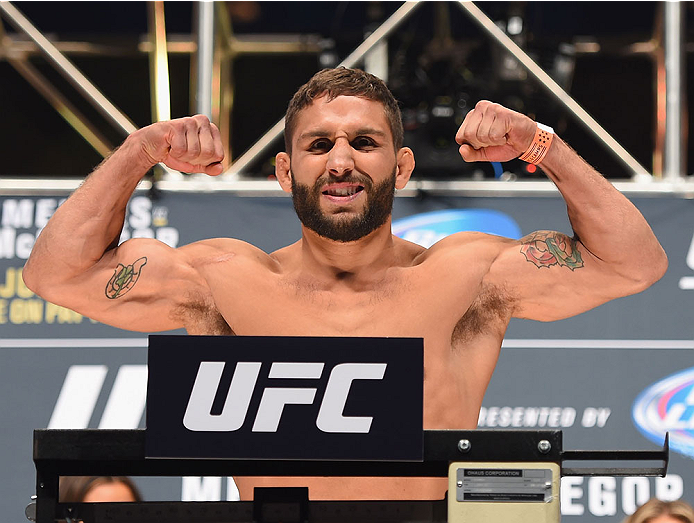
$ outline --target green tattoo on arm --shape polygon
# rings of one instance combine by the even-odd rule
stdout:
[[[141,257],[131,264],[126,266],[119,263],[115,270],[113,275],[107,284],[105,291],[106,297],[110,299],[115,299],[121,297],[131,289],[139,279],[142,267],[147,263],[147,257]]]
[[[520,251],[525,256],[526,260],[533,263],[539,268],[556,265],[567,267],[572,270],[583,267],[584,265],[581,255],[577,247],[577,240],[560,233],[552,231],[537,231],[521,239],[521,247]]]

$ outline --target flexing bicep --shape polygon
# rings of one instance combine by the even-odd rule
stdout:
[[[116,299],[124,296],[129,291],[133,289],[139,279],[142,269],[147,263],[147,256],[142,256],[128,265],[118,262],[113,274],[106,285],[105,290],[106,297],[110,299]]]
[[[526,261],[531,263],[539,268],[556,266],[560,268],[564,267],[572,271],[585,267],[578,240],[556,231],[536,231],[521,239],[519,252],[524,256]]]
[[[88,270],[64,280],[57,280],[37,293],[50,302],[72,309],[88,317],[116,327],[139,331],[158,331],[179,328],[183,326],[175,311],[181,302],[204,286],[204,281],[188,263],[185,249],[174,249],[156,240],[146,239],[133,239],[112,250],[106,252],[102,258]]]
[[[617,277],[613,268],[595,256],[577,239],[556,231],[536,231],[516,241],[507,241],[491,266],[489,273],[485,279],[492,283],[503,285],[516,298],[513,316],[544,321],[566,318],[591,309],[609,300],[635,292],[623,278]]]

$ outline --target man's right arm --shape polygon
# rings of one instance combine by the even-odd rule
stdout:
[[[135,132],[87,178],[83,184],[53,215],[37,240],[23,273],[26,285],[39,296],[103,322],[134,330],[161,330],[179,327],[168,312],[183,295],[204,283],[188,262],[190,248],[173,249],[160,242],[148,239],[134,239],[117,246],[124,220],[127,203],[138,183],[151,167],[161,161],[171,168],[187,172],[204,172],[211,175],[221,174],[223,151],[219,131],[203,115],[150,125]]]

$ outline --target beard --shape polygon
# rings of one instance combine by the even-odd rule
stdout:
[[[321,176],[312,187],[308,185],[297,183],[292,176],[292,199],[296,213],[303,225],[320,236],[339,242],[348,242],[355,241],[364,237],[383,225],[391,214],[395,193],[396,167],[394,167],[390,177],[378,184],[374,184],[372,180],[365,176],[352,175],[338,178],[328,175]],[[340,211],[333,215],[327,215],[320,209],[321,188],[328,183],[339,182],[353,182],[362,184],[367,200],[363,211],[355,215],[350,211]]]

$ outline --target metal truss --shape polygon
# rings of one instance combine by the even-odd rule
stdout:
[[[672,195],[694,199],[694,177],[684,175],[681,104],[684,100],[682,76],[682,6],[677,3],[666,3],[664,24],[665,48],[663,65],[667,95],[658,104],[665,107],[664,144],[663,148],[664,168],[655,178],[644,168],[510,38],[472,2],[459,1],[459,5],[491,38],[508,52],[633,174],[631,181],[615,182],[616,187],[626,193],[641,195]],[[189,45],[185,50],[193,55],[195,69],[191,68],[192,79],[195,83],[195,110],[209,116],[218,124],[227,143],[231,132],[229,120],[233,96],[229,83],[230,59],[239,53],[265,49],[270,42],[261,42],[245,45],[232,35],[229,22],[220,10],[202,1],[198,12],[196,45]],[[285,119],[281,119],[219,177],[183,176],[166,168],[156,182],[160,189],[176,191],[226,191],[250,195],[273,195],[282,193],[275,183],[244,179],[244,173],[250,163],[258,159],[283,132]],[[10,2],[1,1],[0,16],[29,38],[47,59],[100,113],[108,122],[125,136],[138,128],[116,107]],[[0,50],[5,58],[95,150],[104,156],[114,147],[86,117],[61,94],[28,62],[28,52],[21,50],[16,41],[5,33],[0,22]],[[170,113],[167,54],[175,42],[166,41],[163,1],[149,2],[149,37],[146,48],[150,55],[152,112],[154,121],[169,119]],[[555,195],[556,190],[551,182],[416,181],[399,193],[402,197],[422,193],[508,196],[517,195]],[[417,2],[406,2],[339,64],[348,67],[359,65],[367,53],[396,30],[419,7]],[[82,180],[25,179],[0,179],[0,194],[31,193],[37,191],[70,191],[77,187]],[[291,45],[281,45],[270,52],[296,51]],[[143,188],[152,182],[143,182]]]

